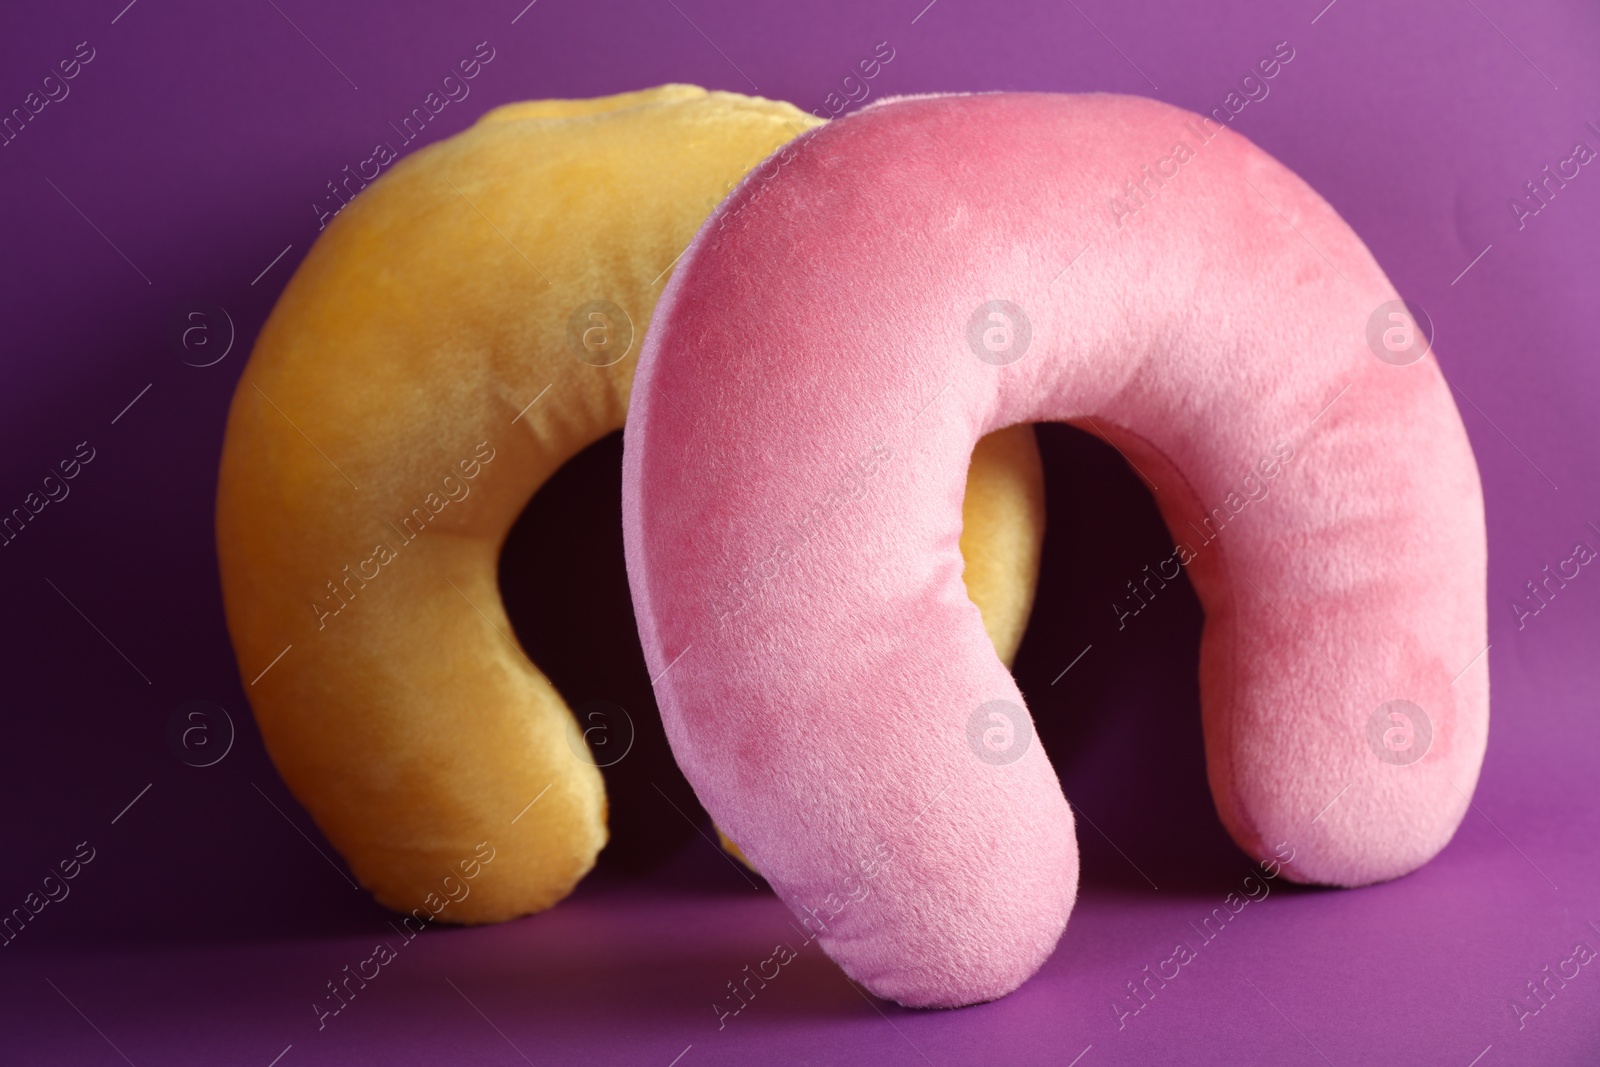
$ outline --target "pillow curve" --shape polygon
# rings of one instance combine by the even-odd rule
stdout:
[[[1359,238],[1305,182],[1236,133],[1166,104],[1130,96],[1002,93],[883,101],[802,137],[772,180],[734,194],[702,228],[666,291],[639,365],[640,401],[624,434],[624,534],[636,613],[673,751],[704,804],[836,962],[875,993],[912,1006],[955,1006],[1000,997],[1028,978],[1052,951],[1074,904],[1078,868],[1071,813],[1014,685],[957,592],[960,471],[977,434],[1019,422],[1068,420],[1113,442],[1150,484],[1176,544],[1170,568],[1129,576],[1128,591],[1187,569],[1206,612],[1200,675],[1208,776],[1221,820],[1244,851],[1297,881],[1356,886],[1406,874],[1442,849],[1465,813],[1487,743],[1486,556],[1481,485],[1461,419],[1431,350],[1381,358],[1370,337],[1398,295]],[[774,561],[763,600],[731,622],[700,591],[749,560]],[[863,486],[812,527],[797,519],[859,472]]]

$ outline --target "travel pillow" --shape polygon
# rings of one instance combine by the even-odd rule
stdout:
[[[1011,676],[995,656],[960,585],[961,482],[973,441],[999,427],[1044,420],[1067,421],[1112,442],[1149,483],[1175,543],[1172,557],[1127,578],[1129,596],[1148,596],[1186,570],[1205,612],[1199,682],[1209,783],[1221,821],[1248,855],[1298,882],[1357,887],[1408,873],[1442,849],[1466,811],[1484,751],[1487,725],[1485,534],[1480,484],[1465,431],[1437,362],[1372,255],[1330,206],[1284,166],[1218,123],[1148,100],[1117,95],[1000,94],[887,100],[802,136],[770,176],[757,172],[701,229],[664,294],[643,352],[624,442],[624,536],[637,622],[673,753],[707,809],[843,970],[874,993],[910,1006],[955,1006],[997,998],[1020,985],[1051,954],[1075,900],[1078,866],[1072,814]],[[721,619],[712,590],[746,568],[767,573],[760,592],[734,621]],[[1096,522],[1095,501],[1080,501],[1082,522]]]
[[[674,85],[596,100],[528,102],[495,109],[468,130],[401,161],[339,212],[290,281],[263,329],[232,402],[218,480],[217,539],[226,614],[245,687],[270,756],[290,788],[359,879],[385,905],[429,919],[488,923],[543,909],[570,892],[608,838],[600,759],[554,688],[518,646],[496,585],[498,554],[508,531],[539,486],[570,457],[623,424],[641,337],[667,272],[710,210],[745,172],[816,120],[783,103]],[[1005,657],[1015,652],[1030,607],[1043,519],[1041,477],[1031,429],[987,438],[973,464],[967,582]],[[740,575],[728,575],[727,601],[739,618]]]

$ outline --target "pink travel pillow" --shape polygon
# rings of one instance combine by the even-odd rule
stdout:
[[[1221,820],[1244,851],[1294,881],[1354,887],[1400,876],[1426,862],[1450,840],[1474,790],[1488,731],[1485,532],[1480,484],[1466,434],[1426,334],[1357,236],[1307,184],[1237,134],[1174,107],[1130,96],[1005,94],[888,101],[806,134],[752,174],[703,227],[664,293],[642,353],[625,440],[624,520],[628,569],[644,647],[674,753],[707,809],[844,971],[875,993],[911,1006],[956,1006],[1000,997],[1028,978],[1052,952],[1075,900],[1078,866],[1072,811],[964,586],[958,545],[967,459],[981,434],[1019,422],[1067,421],[1111,441],[1150,485],[1175,542],[1172,559],[1128,578],[1131,595],[1148,595],[1186,569],[1205,611],[1200,684],[1209,780]]]

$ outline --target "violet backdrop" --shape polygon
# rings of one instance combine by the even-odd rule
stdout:
[[[0,151],[5,224],[0,431],[0,510],[10,512],[85,441],[94,458],[0,553],[8,703],[0,767],[0,913],[18,906],[84,841],[95,851],[69,888],[0,950],[0,1061],[35,1064],[716,1063],[1284,1063],[1577,1064],[1600,1060],[1600,968],[1529,991],[1584,943],[1600,947],[1600,728],[1596,722],[1600,581],[1587,565],[1533,616],[1511,605],[1581,542],[1600,549],[1598,171],[1586,164],[1536,214],[1519,219],[1507,203],[1581,141],[1600,150],[1600,10],[1576,0],[1518,5],[1503,0],[1163,3],[934,1],[754,5],[724,0],[346,5],[108,0],[35,5],[0,12],[0,109],[10,112],[85,41],[92,57]],[[519,635],[572,700],[609,699],[630,710],[640,742],[610,775],[616,839],[595,876],[554,911],[499,927],[426,931],[320,1032],[309,1005],[392,931],[278,780],[255,732],[222,620],[211,523],[218,452],[232,388],[272,302],[315,238],[329,182],[360,162],[481,41],[495,57],[404,152],[459,131],[490,106],[528,98],[593,96],[679,80],[822,107],[879,41],[895,50],[870,93],[1013,90],[1130,92],[1208,111],[1283,40],[1296,54],[1232,125],[1306,178],[1362,236],[1404,296],[1427,309],[1482,472],[1489,520],[1492,730],[1475,804],[1450,847],[1420,872],[1381,887],[1335,892],[1274,885],[1132,1016],[1128,994],[1249,872],[1217,821],[1205,786],[1195,676],[1199,610],[1188,588],[1173,589],[1119,632],[1111,606],[1124,580],[1171,550],[1150,498],[1113,452],[1072,429],[1041,430],[1052,510],[1038,604],[1016,671],[1080,823],[1081,899],[1056,954],[1030,983],[1000,1003],[925,1014],[868,999],[811,945],[721,1030],[711,1003],[790,932],[786,909],[718,856],[653,719],[622,578],[615,438],[591,450],[540,494],[512,535],[501,573]],[[181,762],[167,734],[174,709],[195,698],[222,706],[237,732],[231,751],[206,768]],[[204,324],[187,349],[171,335],[183,321]]]

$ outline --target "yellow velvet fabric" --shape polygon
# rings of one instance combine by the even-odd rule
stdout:
[[[291,280],[262,331],[231,406],[219,477],[216,531],[227,620],[247,693],[274,765],[361,882],[385,905],[431,920],[488,923],[547,908],[572,890],[606,842],[606,805],[600,771],[582,758],[582,735],[561,697],[518,647],[496,589],[497,557],[507,531],[541,484],[572,455],[623,424],[640,341],[671,267],[706,216],[746,171],[817,120],[783,103],[671,85],[597,100],[532,102],[499,108],[462,133],[401,161],[335,217]],[[1002,654],[1014,651],[1031,604],[1043,523],[1042,489],[1031,429],[1022,426],[980,447],[968,491],[966,551],[970,589]]]

